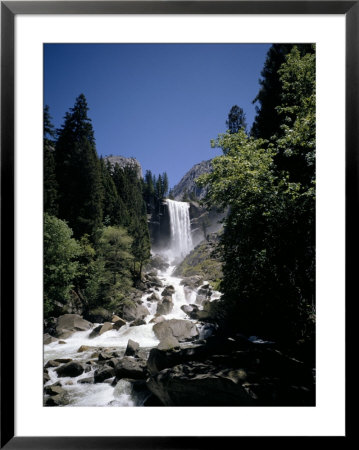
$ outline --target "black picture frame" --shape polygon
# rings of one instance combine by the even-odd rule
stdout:
[[[14,397],[14,281],[14,116],[14,19],[17,14],[336,14],[345,15],[346,21],[346,312],[350,293],[354,291],[354,280],[358,277],[354,256],[357,252],[359,221],[356,212],[358,201],[359,134],[357,130],[359,121],[359,1],[236,1],[138,1],[1,1],[1,8],[1,217],[1,391],[1,436],[0,447],[8,449],[89,449],[179,449],[194,449],[220,445],[230,447],[242,444],[250,437],[130,437],[27,437],[14,435],[15,412]],[[294,438],[302,441],[312,438],[306,437],[277,437],[277,444],[285,446]],[[333,437],[342,440],[352,436],[347,414],[346,437]],[[348,343],[348,329],[346,325],[346,342]],[[346,397],[346,412],[348,413],[348,397]],[[256,437],[257,441],[261,441],[267,437]]]

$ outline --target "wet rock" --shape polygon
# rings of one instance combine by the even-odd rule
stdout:
[[[61,339],[65,339],[72,335],[74,332],[81,331],[85,331],[91,329],[92,325],[91,323],[83,319],[80,315],[74,314],[66,314],[59,317],[57,323],[56,330],[57,336]]]
[[[58,339],[54,337],[47,333],[43,335],[43,341],[44,345],[47,345],[53,342],[59,341],[58,340]]]
[[[178,341],[175,337],[171,336],[166,336],[165,338],[161,340],[157,347],[158,349],[163,350],[168,350],[181,347]]]
[[[126,321],[120,318],[114,322],[113,327],[114,330],[118,330],[125,325],[126,325]]]
[[[151,319],[149,323],[156,323],[154,324],[162,322],[166,320],[163,316],[159,315],[161,316],[155,316],[155,317]]]
[[[183,278],[180,283],[182,285],[187,286],[193,290],[200,286],[201,285],[203,281],[202,277],[198,275],[193,275],[195,276],[187,277]]]
[[[115,315],[113,315],[111,321],[112,323],[116,323],[118,320],[122,320],[119,316]]]
[[[130,325],[130,327],[145,325],[146,323],[147,322],[143,319],[136,319],[138,320],[134,320]]]
[[[61,363],[59,362],[57,362],[53,360],[49,360],[45,365],[44,368],[50,368],[59,367]]]
[[[129,338],[127,345],[126,351],[125,352],[125,356],[132,356],[136,355],[136,354],[139,349],[139,343],[136,342],[130,339]]]
[[[85,352],[91,350],[93,350],[95,347],[85,345],[81,345],[77,351],[78,353]]]
[[[142,304],[141,305],[134,303],[128,303],[130,304],[126,304],[123,308],[123,315],[122,313],[123,318],[127,321],[133,321],[139,319],[144,319],[149,313],[148,309]]]
[[[54,395],[65,394],[66,391],[61,387],[60,383],[55,383],[55,384],[47,386],[45,386],[44,391],[47,395],[53,396]]]
[[[146,362],[137,360],[132,357],[125,356],[125,357],[121,359],[115,368],[115,374],[117,379],[127,378],[136,379],[145,379],[147,374],[146,367]]]
[[[49,377],[48,373],[44,372],[43,377],[43,382],[44,384],[48,382],[49,380],[50,382],[50,375]]]
[[[153,294],[146,299],[151,302],[156,301],[156,302],[160,301],[161,298],[160,297],[157,293],[153,292],[155,293],[151,293]]]
[[[175,337],[179,341],[183,341],[191,339],[198,336],[198,330],[196,326],[191,322],[186,320],[172,319],[153,325],[153,330],[156,336],[160,341],[169,336]]]
[[[166,286],[162,292],[162,296],[164,297],[168,296],[172,296],[175,292],[175,288],[171,285],[167,285],[169,286]]]
[[[98,325],[98,326],[94,328],[91,332],[89,336],[90,339],[94,338],[98,336],[100,331],[102,327],[102,325]]]
[[[103,367],[99,369],[94,372],[94,382],[96,383],[100,383],[109,378],[111,378],[115,376],[115,370],[111,367],[106,365],[106,366]]]
[[[150,262],[147,264],[146,269],[147,270],[157,269],[161,271],[162,271],[166,270],[169,266],[169,265],[165,259],[162,256],[158,255],[153,255],[151,258]]]
[[[62,344],[60,345],[66,344],[66,341],[61,340],[57,342],[59,343],[57,344]]]
[[[105,352],[100,352],[98,356],[98,360],[101,361],[105,361],[109,360],[113,358],[113,355],[109,353]]]
[[[188,305],[182,305],[180,309],[188,315],[190,315],[190,313],[194,310],[192,306]]]
[[[46,407],[47,406],[64,406],[68,404],[69,402],[67,393],[63,393],[65,394],[60,394],[46,398],[44,403]]]
[[[172,297],[168,296],[164,297],[163,297],[161,302],[158,303],[157,306],[156,314],[161,315],[166,315],[170,313],[173,309],[173,304]]]
[[[99,335],[101,335],[106,332],[112,330],[113,326],[113,323],[111,322],[105,322],[102,326],[99,332]]]
[[[86,377],[88,378],[83,378],[79,380],[78,381],[79,384],[93,384],[94,382],[94,377]]]
[[[63,363],[68,363],[72,361],[72,359],[70,358],[58,358],[53,360],[56,361],[54,362],[65,364]]]
[[[76,377],[80,375],[84,372],[84,367],[79,362],[73,361],[59,367],[55,370],[57,373],[59,377]]]

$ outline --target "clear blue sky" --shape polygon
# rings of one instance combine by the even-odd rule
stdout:
[[[98,154],[105,156],[110,154],[136,157],[142,165],[143,173],[148,169],[157,174],[167,171],[171,187],[195,164],[221,153],[220,149],[210,149],[210,140],[226,130],[225,122],[230,108],[236,104],[245,110],[248,126],[252,124],[255,113],[255,106],[252,102],[258,92],[260,75],[270,44],[84,44],[45,44],[44,49],[44,104],[48,104],[55,127],[60,127],[66,111],[73,106],[77,96],[82,92],[86,96],[94,129]]]

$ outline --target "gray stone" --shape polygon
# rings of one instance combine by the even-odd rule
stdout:
[[[92,325],[91,323],[85,320],[80,316],[76,314],[66,314],[59,317],[57,322],[56,331],[58,338],[65,339],[72,335],[74,332],[81,331],[85,331],[91,329]]]
[[[169,350],[180,347],[180,345],[178,341],[175,337],[171,336],[167,336],[161,340],[157,347],[158,349],[163,350]]]
[[[111,367],[107,365],[99,369],[94,372],[94,382],[96,383],[100,383],[109,378],[112,378],[115,374],[115,370]]]
[[[139,349],[139,343],[136,342],[130,339],[129,339],[125,353],[125,356],[132,356],[136,355],[136,354]]]
[[[126,321],[120,318],[119,319],[115,321],[113,325],[113,329],[118,330],[125,325],[126,325]]]
[[[125,378],[136,379],[146,379],[146,363],[142,361],[137,360],[132,357],[125,356],[125,357],[121,359],[115,368],[115,374],[117,379]]]
[[[53,342],[55,342],[59,340],[47,333],[43,335],[43,337],[43,341],[44,345],[47,345]]]
[[[57,372],[57,373],[59,377],[76,377],[80,375],[84,372],[84,368],[81,363],[74,361],[72,361],[68,363],[61,366],[54,370]]]
[[[191,322],[186,320],[172,319],[154,325],[153,330],[156,336],[160,341],[166,337],[171,336],[175,337],[179,341],[183,341],[191,339],[198,336],[198,330],[196,326]]]
[[[162,298],[162,301],[157,304],[156,314],[161,315],[166,315],[170,313],[173,309],[173,304],[172,297],[168,296]]]

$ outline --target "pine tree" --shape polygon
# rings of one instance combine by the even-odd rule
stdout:
[[[74,232],[76,238],[86,233],[92,235],[102,222],[102,211],[103,191],[100,165],[96,151],[93,127],[87,114],[88,108],[85,96],[81,94],[76,100],[75,104],[65,116],[64,124],[60,130],[56,148],[56,173],[59,186],[59,216],[67,221]]]
[[[55,132],[54,127],[51,121],[51,117],[49,113],[49,107],[47,104],[44,109],[43,124],[43,141],[44,163],[43,175],[44,177],[43,185],[44,189],[44,211],[52,215],[56,215],[58,211],[58,206],[57,202],[58,196],[58,184],[56,180],[55,169],[55,159],[54,155],[55,145]]]
[[[234,105],[231,109],[228,115],[228,120],[227,118],[226,124],[229,130],[230,134],[234,134],[236,133],[241,129],[243,129],[246,133],[247,126],[245,113],[244,113],[243,109],[236,105]]]

